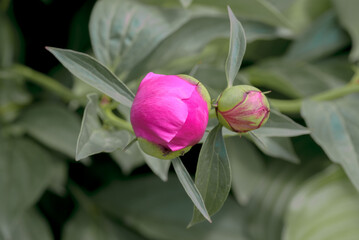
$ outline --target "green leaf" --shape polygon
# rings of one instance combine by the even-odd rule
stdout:
[[[171,161],[160,159],[148,155],[141,150],[141,152],[144,158],[146,163],[148,166],[161,180],[166,182],[168,179],[168,173],[171,162]]]
[[[0,236],[3,235],[5,239],[9,238],[13,228],[19,220],[24,212],[32,206],[39,198],[44,190],[51,182],[53,177],[54,169],[52,162],[52,156],[42,148],[33,142],[24,138],[20,139],[6,139],[2,138],[0,133],[0,192],[5,194],[0,194]]]
[[[80,120],[78,116],[70,110],[61,105],[52,103],[42,103],[35,105],[33,105],[27,109],[21,116],[18,123],[24,128],[27,133],[45,145],[53,149],[63,153],[72,158],[76,157],[75,156],[77,136],[80,130]]]
[[[352,45],[353,45],[349,56],[351,61],[355,61],[359,60],[359,30],[357,26],[357,22],[359,21],[359,17],[357,13],[357,9],[359,8],[359,2],[355,0],[334,0],[333,3],[338,16],[339,20],[341,24],[349,33],[351,37],[352,41]]]
[[[225,142],[231,167],[232,175],[232,190],[236,199],[240,204],[244,205],[248,203],[260,179],[264,173],[264,161],[258,150],[250,143],[245,139],[237,136],[235,137],[230,137],[225,139]]]
[[[84,210],[81,207],[74,215],[66,224],[64,228],[63,239],[66,240],[116,240],[120,239],[133,240],[139,240],[144,239],[127,229],[111,221],[102,214],[100,213],[94,214],[88,213]]]
[[[310,133],[309,129],[306,128],[300,125],[295,122],[290,118],[283,114],[273,109],[272,109],[270,113],[270,116],[267,122],[262,126],[258,129],[253,131],[257,136],[272,137],[291,137],[303,135],[308,134]]]
[[[52,48],[48,47],[47,49],[73,74],[80,79],[95,88],[119,102],[127,106],[131,106],[134,96],[130,89],[123,83],[108,69],[96,60],[93,58],[85,54],[70,50],[56,48]]]
[[[347,36],[343,30],[342,30],[337,22],[333,11],[329,11],[321,16],[299,37],[293,42],[288,51],[285,58],[289,60],[304,60],[306,61],[313,60],[330,55],[341,49],[349,44],[349,40]]]
[[[228,37],[229,32],[228,25],[228,19],[217,13],[218,12],[197,14],[200,16],[195,17],[182,26],[182,27],[165,39],[158,47],[154,49],[152,53],[132,70],[128,77],[129,80],[136,79],[142,75],[155,70],[164,68],[180,58],[186,58],[195,56],[209,43],[214,39]]]
[[[99,61],[110,68],[117,75],[130,70],[143,59],[164,39],[184,24],[190,17],[190,13],[182,9],[165,9],[142,4],[137,1],[127,0],[104,0],[97,2],[91,15],[90,24],[90,35],[94,52]]]
[[[313,138],[323,149],[328,156],[332,161],[341,165],[356,188],[359,190],[359,151],[357,147],[359,144],[359,112],[357,103],[357,99],[348,97],[339,100],[328,102],[305,101],[302,106],[301,113],[312,133],[311,134]]]
[[[78,138],[77,142],[76,155],[76,161],[98,153],[103,152],[112,152],[120,148],[125,147],[130,140],[131,134],[124,130],[119,131],[115,130],[105,129],[102,125],[99,118],[98,114],[100,110],[99,109],[98,94],[89,94],[88,97],[88,103],[85,109],[80,132]]]
[[[212,222],[200,193],[188,172],[187,171],[180,158],[176,158],[172,160],[172,162],[173,166],[178,178],[190,199],[191,199],[195,206],[201,213],[209,222]]]
[[[230,21],[230,40],[228,56],[226,62],[225,69],[228,86],[232,86],[235,78],[237,74],[242,63],[246,47],[246,42],[245,33],[243,28],[241,24],[233,13],[230,7],[228,5],[228,13]]]
[[[291,202],[287,215],[286,223],[283,235],[283,239],[288,240],[307,240],[311,239],[320,240],[334,240],[338,239],[345,240],[356,239],[359,234],[358,224],[359,220],[359,194],[347,178],[342,170],[336,166],[332,166],[327,169],[313,178],[307,181],[305,185],[296,193]]]
[[[184,8],[187,8],[191,5],[192,1],[193,0],[180,0],[180,2]]]
[[[212,129],[203,145],[199,156],[195,178],[195,183],[202,196],[209,214],[211,216],[220,210],[228,196],[231,185],[231,174],[228,156],[226,150],[222,134],[222,125],[218,125],[213,129]],[[191,226],[204,220],[204,218],[200,212],[195,208],[194,208],[192,220],[188,226]]]
[[[185,229],[193,206],[193,204],[183,190],[178,180],[174,175],[170,175],[168,182],[164,183],[152,175],[137,177],[131,180],[113,182],[108,186],[100,190],[95,197],[95,202],[108,214],[124,222],[131,228],[135,230],[142,235],[150,239],[193,240],[205,239],[208,240],[250,240],[243,235],[245,225],[245,221],[243,217],[243,209],[239,207],[233,199],[229,197],[221,211],[213,217],[214,224],[211,224],[206,222],[195,226],[189,229]]]
[[[262,152],[272,157],[278,158],[294,163],[299,163],[300,161],[294,149],[291,141],[290,138],[286,137],[268,137],[259,135],[255,135],[255,137],[250,137],[251,139],[257,146]]]
[[[138,143],[134,144],[133,144],[128,148],[124,151],[121,149],[115,151],[110,154],[115,161],[117,163],[118,163],[121,168],[123,173],[126,175],[128,175],[136,168],[143,165],[145,163],[145,159],[143,155],[141,153]]]
[[[25,212],[19,221],[15,226],[12,234],[10,238],[4,238],[7,240],[17,240],[21,239],[32,240],[50,240],[54,239],[52,233],[48,224],[44,218],[39,212],[39,211],[34,208],[31,208]]]
[[[292,98],[308,97],[321,92],[325,91],[329,89],[338,87],[343,85],[342,81],[334,76],[323,71],[317,67],[315,65],[303,62],[295,62],[282,59],[271,59],[248,69],[244,72],[248,75],[250,83],[256,86],[265,86],[272,90],[277,90],[282,93],[294,97]]]
[[[323,162],[319,161],[311,161],[309,160],[299,165],[296,165],[280,161],[271,160],[268,169],[264,172],[257,185],[250,201],[245,210],[248,217],[246,219],[248,224],[247,228],[248,234],[252,240],[276,240],[281,239],[284,217],[288,206],[291,200],[298,190],[307,179],[323,168]]]

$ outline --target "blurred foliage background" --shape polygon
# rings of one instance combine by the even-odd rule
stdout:
[[[359,27],[359,1],[355,0],[205,0],[99,0],[28,0],[0,0],[0,240],[43,240],[162,239],[234,239],[253,240],[277,239],[321,240],[339,239],[357,240],[359,235],[359,119],[358,94],[349,94],[358,91]],[[213,223],[201,223],[186,229],[192,214],[193,207],[175,176],[169,163],[157,163],[142,156],[136,144],[125,152],[117,149],[131,138],[127,132],[120,131],[103,119],[91,126],[91,134],[82,150],[83,160],[75,162],[76,146],[88,93],[99,92],[71,75],[44,47],[49,46],[71,49],[93,55],[110,69],[135,92],[143,75],[150,71],[166,74],[191,73],[206,85],[214,100],[226,86],[224,64],[227,57],[230,31],[226,5],[229,5],[245,28],[247,48],[241,70],[235,80],[236,84],[251,84],[265,91],[269,89],[272,107],[287,115],[296,122],[309,128],[311,135],[301,135],[307,132],[288,119],[272,113],[272,123],[277,123],[258,133],[260,139],[226,135],[225,140],[232,170],[232,190],[224,206],[213,218]],[[194,176],[201,146],[197,145],[181,159],[189,171]],[[128,109],[119,106],[117,113],[124,118],[128,117]],[[93,115],[87,117],[97,116],[98,99],[93,98]],[[334,92],[338,94],[331,101],[327,101],[325,94]]]

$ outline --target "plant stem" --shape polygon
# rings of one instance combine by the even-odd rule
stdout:
[[[359,92],[359,84],[347,84],[347,85],[334,89],[328,90],[328,91],[317,94],[307,99],[318,101],[324,101],[336,99],[347,95],[353,93]],[[296,114],[300,112],[301,107],[302,103],[305,99],[285,100],[274,99],[270,99],[271,105],[279,110],[280,112],[290,114]]]
[[[65,101],[78,100],[82,103],[84,102],[82,98],[73,94],[71,90],[65,87],[57,81],[54,79],[42,73],[36,71],[26,66],[18,64],[15,64],[11,69],[12,72],[19,75],[24,77],[29,80],[55,93],[65,100]]]
[[[107,118],[107,121],[113,125],[119,128],[127,130],[133,133],[134,132],[131,124],[127,121],[120,118],[114,114],[111,108],[105,108],[104,111]]]

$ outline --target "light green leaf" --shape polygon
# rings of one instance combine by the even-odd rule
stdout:
[[[70,50],[56,48],[52,48],[48,47],[47,49],[73,74],[80,79],[90,85],[112,98],[117,101],[127,106],[131,106],[134,96],[130,89],[123,83],[108,69],[96,60],[88,55],[78,52]]]
[[[283,226],[284,215],[291,200],[305,180],[306,180],[323,167],[323,162],[319,161],[307,161],[299,165],[296,165],[280,161],[273,161],[273,159],[260,179],[257,185],[250,201],[245,210],[247,214],[248,218],[246,219],[248,224],[247,228],[248,234],[252,240],[276,240],[281,239],[281,235]]]
[[[306,128],[300,125],[295,122],[290,118],[283,114],[273,109],[272,109],[270,113],[270,116],[267,122],[262,126],[258,129],[253,131],[257,136],[272,137],[290,137],[303,135],[308,134],[310,133],[309,129]]]
[[[279,158],[294,163],[299,163],[300,161],[294,149],[291,141],[290,138],[284,137],[267,137],[258,135],[254,135],[257,137],[252,138],[253,141],[261,151],[268,155],[272,157]]]
[[[80,119],[76,114],[62,105],[51,103],[39,103],[41,104],[34,105],[28,108],[21,116],[18,123],[23,127],[27,133],[45,145],[53,149],[63,153],[72,158],[76,157],[75,156],[77,136],[80,130]]]
[[[230,137],[225,139],[225,142],[231,166],[232,176],[232,190],[236,199],[240,204],[244,205],[248,203],[260,179],[264,173],[264,161],[258,150],[250,143],[245,139],[237,136],[235,137]]]
[[[34,208],[31,208],[25,212],[18,223],[14,226],[13,232],[10,238],[4,238],[7,240],[18,240],[22,239],[31,240],[50,240],[54,239],[52,233],[48,224],[44,218],[39,212],[39,211]]]
[[[245,33],[243,28],[241,24],[233,13],[229,5],[227,8],[230,21],[230,41],[228,55],[225,66],[226,78],[227,78],[228,86],[232,86],[235,78],[237,74],[242,63],[246,47],[246,42]]]
[[[359,8],[359,2],[356,0],[335,0],[333,1],[335,9],[338,15],[339,20],[341,24],[349,33],[351,37],[353,46],[349,56],[351,61],[355,61],[359,60],[359,30],[357,26],[357,22],[359,22],[359,17],[357,13],[357,11]]]
[[[192,1],[193,0],[180,0],[180,2],[184,8],[187,8],[191,5]]]
[[[228,156],[226,150],[222,134],[222,125],[218,125],[212,129],[203,145],[199,156],[195,178],[195,183],[202,196],[209,214],[211,216],[220,210],[228,196],[231,185],[231,173]],[[194,208],[192,220],[188,226],[191,226],[204,220],[204,218],[200,212],[195,208]]]
[[[359,191],[359,151],[357,146],[359,146],[359,111],[357,101],[355,98],[348,97],[339,100],[328,102],[324,102],[306,101],[303,103],[301,113],[312,133],[311,134],[314,140],[320,145],[331,160],[336,163],[341,164],[349,178]]]
[[[303,60],[307,61],[312,60],[330,55],[341,49],[349,44],[349,40],[346,34],[340,27],[337,22],[333,12],[329,11],[321,16],[299,37],[293,42],[288,51],[285,58],[289,60]]]
[[[2,138],[0,133],[0,192],[5,194],[0,194],[0,234],[6,239],[10,238],[12,231],[11,229],[16,225],[24,212],[28,209],[38,200],[45,189],[51,182],[54,170],[52,162],[52,156],[42,148],[33,142],[25,138],[19,139],[6,139]]]
[[[307,240],[311,239],[320,240],[355,240],[359,235],[359,230],[358,226],[359,218],[359,194],[347,178],[342,170],[337,166],[333,165],[313,178],[307,181],[305,185],[298,191],[291,201],[287,215],[286,223],[283,235],[283,239],[288,240]]]
[[[190,13],[182,9],[165,9],[147,5],[131,0],[105,0],[97,2],[91,15],[90,24],[90,35],[94,52],[99,61],[111,69],[117,75],[130,70],[150,53],[162,40],[175,31],[189,19]]]
[[[145,239],[131,232],[127,229],[111,221],[100,213],[95,214],[91,214],[80,208],[75,214],[66,224],[64,228],[63,239],[66,240],[116,240],[120,239],[133,240],[138,240]]]
[[[183,190],[178,180],[174,175],[170,175],[168,182],[164,183],[154,176],[148,175],[125,181],[116,181],[100,191],[95,197],[96,203],[108,214],[123,221],[130,227],[149,239],[194,240],[204,239],[209,240],[250,240],[243,235],[243,231],[245,227],[245,221],[243,218],[243,210],[235,202],[232,198],[228,199],[220,212],[213,217],[214,224],[206,223],[200,224],[188,229],[185,228],[190,217],[193,204]]]
[[[88,157],[88,156],[102,152],[112,152],[120,148],[125,147],[130,140],[131,134],[124,130],[119,131],[115,130],[108,130],[103,127],[100,121],[98,114],[99,110],[98,101],[98,94],[89,94],[88,97],[88,103],[85,109],[80,132],[77,142],[76,155],[76,160],[79,160]]]
[[[181,183],[187,194],[190,198],[195,206],[201,213],[209,222],[212,222],[205,205],[201,195],[191,177],[187,171],[180,158],[176,158],[172,160],[172,162],[173,166],[178,178]]]
[[[141,152],[144,158],[146,163],[151,170],[163,181],[166,182],[168,179],[168,173],[170,165],[171,165],[171,161],[160,159],[148,155],[141,150]]]

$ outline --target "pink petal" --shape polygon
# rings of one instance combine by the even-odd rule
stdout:
[[[179,130],[177,135],[169,142],[168,146],[172,151],[176,151],[188,146],[192,146],[199,142],[203,136],[208,122],[208,109],[207,104],[200,95],[197,91],[194,91],[189,99],[182,101],[187,104],[188,108],[188,116],[182,128]]]

